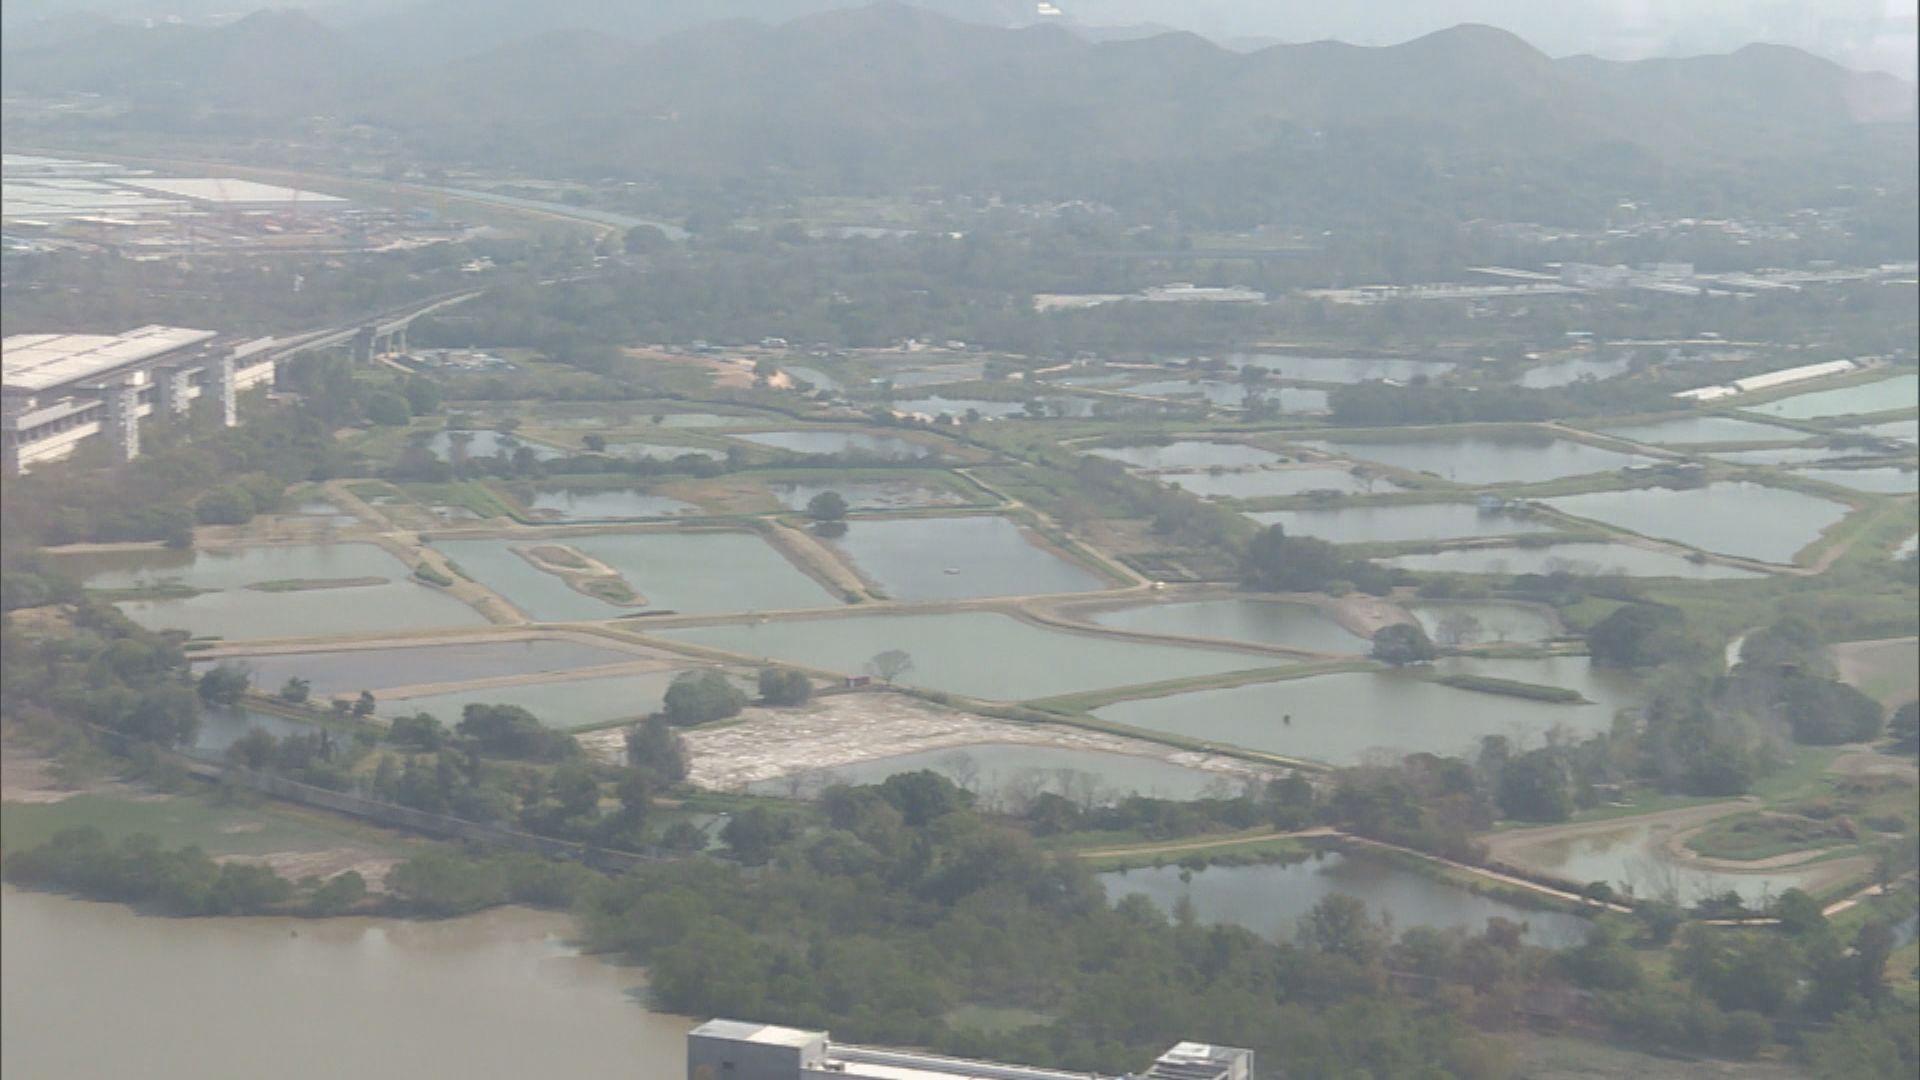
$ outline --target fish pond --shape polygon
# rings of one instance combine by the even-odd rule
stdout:
[[[1742,481],[1714,483],[1702,488],[1679,490],[1661,488],[1581,494],[1543,500],[1560,511],[1659,539],[1672,541],[1712,552],[1783,564],[1849,513],[1847,505],[1798,492]]]
[[[1667,823],[1625,823],[1615,829],[1539,841],[1514,851],[1511,858],[1523,865],[1574,882],[1604,881],[1642,897],[1658,897],[1671,892],[1685,905],[1733,890],[1751,905],[1803,884],[1818,873],[1805,867],[1757,873],[1715,871],[1676,861],[1666,848],[1677,829]]]
[[[1868,493],[1887,494],[1912,494],[1920,489],[1920,473],[1910,468],[1887,466],[1866,468],[1808,468],[1795,470],[1797,475]]]
[[[1539,642],[1565,633],[1561,621],[1551,608],[1541,605],[1494,601],[1423,601],[1404,605],[1432,639],[1446,646],[1509,642]]]
[[[182,628],[194,635],[237,639],[329,635],[484,624],[486,619],[461,601],[410,579],[410,566],[375,544],[339,543],[249,547],[232,550],[111,552],[59,557],[61,566],[88,588],[122,590],[174,584],[203,592],[191,596],[120,601],[118,605],[131,619],[151,629]]]
[[[1113,629],[1174,636],[1240,640],[1314,652],[1353,655],[1370,651],[1370,641],[1348,631],[1313,605],[1247,598],[1150,603],[1096,612],[1086,616],[1092,623]]]
[[[1318,492],[1349,494],[1395,489],[1395,485],[1383,479],[1368,480],[1354,475],[1346,465],[1314,465],[1300,467],[1258,468],[1240,471],[1164,473],[1155,476],[1159,481],[1204,497],[1247,499],[1294,496]]]
[[[1300,443],[1327,453],[1340,454],[1473,486],[1542,482],[1568,477],[1616,470],[1643,461],[1641,457],[1535,432],[1509,432],[1505,433],[1422,438],[1388,441],[1314,441]]]
[[[1866,414],[1914,408],[1920,393],[1920,374],[1902,374],[1880,380],[1802,394],[1747,407],[1751,412],[1788,419],[1807,420],[1849,415]]]
[[[1470,753],[1486,735],[1506,735],[1518,746],[1536,746],[1556,727],[1584,737],[1608,729],[1616,709],[1632,702],[1634,686],[1593,669],[1585,657],[1559,657],[1541,661],[1453,660],[1435,670],[1441,674],[1477,675],[1572,689],[1586,695],[1590,704],[1560,704],[1453,688],[1408,672],[1363,671],[1321,675],[1121,702],[1096,709],[1097,718],[1129,727],[1337,765],[1358,765],[1380,750],[1396,756],[1418,752],[1446,755]]]
[[[520,449],[526,448],[539,460],[550,460],[564,456],[564,452],[556,447],[488,429],[441,431],[419,442],[440,460],[450,461],[465,458],[482,458],[503,455],[511,457]]]
[[[1692,559],[1666,551],[1651,550],[1627,544],[1596,542],[1577,542],[1536,547],[1476,547],[1390,557],[1378,561],[1414,571],[1502,575],[1567,573],[1592,576],[1669,577],[1701,580],[1763,577],[1759,572]]]
[[[1385,379],[1405,382],[1420,377],[1439,378],[1454,370],[1455,363],[1393,358],[1360,358],[1314,357],[1271,354],[1232,354],[1226,358],[1231,364],[1262,369],[1280,378],[1312,382],[1353,383]]]
[[[666,610],[690,613],[718,613],[835,606],[840,601],[752,532],[705,532],[606,533],[565,537],[566,544],[622,573],[629,585],[647,600],[644,608],[618,606],[574,590],[559,576],[539,570],[512,548],[521,541],[502,539],[439,539],[432,544],[470,576],[496,591],[533,619],[548,621],[609,619],[641,610]]]
[[[707,447],[633,441],[612,440],[608,442],[605,449],[607,454],[635,461],[643,460],[665,462],[691,456],[718,461],[726,456],[723,451]]]
[[[202,709],[194,740],[186,749],[196,757],[221,758],[232,744],[253,730],[261,730],[276,738],[313,734],[324,730],[321,725],[312,722],[292,719],[253,709],[208,707]],[[335,731],[334,737],[343,741],[350,739],[350,735]]]
[[[1280,525],[1289,536],[1311,536],[1339,544],[1413,542],[1547,532],[1555,530],[1552,524],[1505,509],[1484,509],[1468,502],[1394,505],[1361,505],[1247,513],[1248,517],[1264,525]]]
[[[1715,452],[1708,456],[1718,460],[1740,465],[1771,465],[1807,463],[1860,455],[1862,451],[1817,446],[1791,446]]]
[[[1038,544],[1032,535],[1004,517],[970,516],[853,520],[844,535],[832,541],[862,575],[895,600],[924,601],[1035,594],[1095,591],[1107,586],[1095,573]]]
[[[1183,766],[1162,759],[1109,751],[1012,743],[983,743],[891,756],[749,784],[751,793],[776,796],[809,796],[832,784],[876,784],[893,775],[924,770],[936,771],[975,793],[986,806],[1015,813],[1040,794],[1053,793],[1082,802],[1109,804],[1133,795],[1186,801],[1204,796],[1234,797],[1244,785],[1222,773]]]
[[[1920,441],[1920,419],[1906,419],[1864,426],[1858,429],[1864,433],[1911,443]]]
[[[656,518],[698,512],[699,508],[691,503],[634,489],[618,488],[545,488],[537,491],[526,501],[531,516],[547,520],[572,522],[581,521]]]
[[[805,455],[837,455],[897,460],[904,460],[939,456],[938,451],[931,447],[893,435],[821,430],[795,430],[737,434],[730,437],[758,445]]]
[[[1159,445],[1140,445],[1120,447],[1093,447],[1085,451],[1092,455],[1120,462],[1132,468],[1147,470],[1202,470],[1216,467],[1239,468],[1279,463],[1285,459],[1281,455],[1261,448],[1238,443],[1191,440],[1185,440]]]
[[[1631,441],[1660,445],[1685,445],[1723,443],[1746,443],[1803,438],[1803,433],[1786,428],[1733,417],[1689,415],[1672,419],[1613,426],[1596,429],[1599,433]]]
[[[799,619],[653,630],[655,637],[849,674],[865,673],[870,658],[892,649],[908,652],[914,666],[899,679],[904,684],[992,700],[1021,700],[1273,666],[1274,658],[1236,651],[1129,641],[1044,627],[993,612],[955,612],[935,614],[874,615]]]
[[[1251,382],[1204,380],[1162,380],[1123,388],[1125,393],[1180,401],[1193,400],[1224,408],[1239,408],[1248,404],[1249,395],[1266,401],[1282,412],[1307,413],[1320,413],[1328,410],[1328,394],[1323,390],[1295,387],[1283,387],[1266,381]]]
[[[774,482],[766,485],[781,505],[791,510],[804,510],[813,498],[830,491],[840,495],[850,509],[858,511],[888,510],[961,505],[967,501],[964,496],[948,488],[910,480],[854,481],[845,483],[795,482],[788,483]]]
[[[296,676],[309,681],[314,697],[386,688],[562,671],[640,660],[635,654],[569,640],[529,639],[514,641],[426,645],[389,644],[375,647],[237,656],[194,661],[196,671],[220,664],[240,666],[250,671],[254,688],[272,692]]]
[[[913,367],[880,372],[878,378],[883,381],[891,381],[895,387],[909,388],[977,381],[983,377],[985,370],[984,362],[969,362],[954,364]]]
[[[1389,918],[1396,934],[1414,926],[1481,932],[1492,917],[1526,924],[1530,943],[1558,949],[1584,942],[1589,923],[1578,915],[1520,907],[1397,865],[1379,856],[1322,851],[1299,861],[1211,867],[1189,873],[1177,866],[1113,871],[1097,875],[1112,903],[1134,893],[1145,896],[1164,912],[1171,913],[1182,898],[1190,902],[1196,918],[1203,923],[1240,926],[1273,941],[1293,941],[1300,919],[1328,896],[1347,895],[1364,901],[1372,918]]]
[[[616,721],[641,718],[659,710],[676,671],[660,671],[637,674],[547,681],[454,691],[401,698],[388,697],[377,700],[380,713],[389,717],[424,712],[432,714],[450,727],[459,721],[467,704],[516,705],[529,711],[546,727],[568,730]]]

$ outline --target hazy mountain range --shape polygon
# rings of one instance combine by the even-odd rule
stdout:
[[[369,44],[366,27],[334,30],[298,12],[261,13],[221,27],[96,25],[63,40],[9,43],[1,83],[9,94],[90,90],[197,115],[212,111],[277,122],[319,113],[396,130],[423,158],[580,175],[627,175],[679,181],[772,180],[793,190],[894,191],[923,186],[1111,199],[1365,201],[1390,199],[1398,188],[1440,204],[1515,214],[1562,193],[1657,195],[1686,188],[1696,202],[1745,205],[1765,191],[1787,201],[1840,184],[1911,183],[1914,88],[1885,74],[1860,74],[1792,48],[1757,45],[1719,56],[1624,63],[1581,57],[1554,60],[1508,32],[1466,25],[1386,48],[1322,43],[1235,52],[1186,32],[1095,42],[1052,23],[1010,29],[896,4],[830,11],[774,25],[738,18],[669,29],[698,12],[776,6],[775,0],[668,0],[643,6],[611,0],[555,0],[576,14],[597,11],[643,28],[644,44],[600,29],[557,30],[437,62],[395,62],[393,41],[455,36],[527,7],[516,0],[438,0],[392,17],[421,23]],[[959,14],[999,5],[997,0],[942,0]]]

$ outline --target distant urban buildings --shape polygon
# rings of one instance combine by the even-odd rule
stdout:
[[[864,1078],[868,1080],[1253,1080],[1254,1052],[1194,1042],[1179,1042],[1140,1072],[1119,1077],[953,1058],[916,1051],[836,1044],[825,1031],[813,1031],[716,1018],[688,1033],[688,1080],[823,1080],[827,1078]]]

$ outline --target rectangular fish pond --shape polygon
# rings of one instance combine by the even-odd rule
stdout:
[[[1272,941],[1292,941],[1300,919],[1329,895],[1348,895],[1364,901],[1372,918],[1389,917],[1396,933],[1413,926],[1481,932],[1492,917],[1525,924],[1529,943],[1559,949],[1584,942],[1590,923],[1574,914],[1520,907],[1394,864],[1378,856],[1322,851],[1299,861],[1212,866],[1191,873],[1176,865],[1108,872],[1098,875],[1111,903],[1137,893],[1168,914],[1185,898],[1201,923],[1240,926]]]
[[[1005,518],[990,516],[852,519],[845,534],[832,541],[864,577],[876,583],[891,600],[924,601],[1035,594],[1095,591],[1108,587],[1099,575],[1040,545],[1028,532]]]
[[[757,445],[804,455],[830,455],[887,460],[906,460],[941,456],[939,451],[931,446],[894,435],[860,432],[810,429],[736,434],[729,437]]]
[[[427,645],[389,644],[371,647],[234,656],[192,661],[196,672],[221,664],[243,667],[251,673],[253,688],[273,692],[295,677],[309,681],[314,698],[394,687],[562,671],[623,663],[645,658],[633,653],[569,640],[551,639]]]
[[[499,593],[533,619],[544,621],[604,620],[654,609],[691,613],[719,613],[836,606],[841,601],[752,532],[692,532],[604,533],[566,537],[560,540],[439,539],[432,545],[460,565],[460,569]],[[646,601],[641,605],[620,605],[574,589],[559,575],[540,569],[513,548],[563,544],[620,572],[628,586]]]
[[[1822,532],[1851,512],[1847,505],[1798,492],[1743,481],[1714,483],[1701,488],[1680,490],[1660,488],[1590,493],[1542,500],[1560,511],[1655,538],[1680,543],[1706,551],[1781,564],[1790,563],[1796,553],[1819,538]]]
[[[1612,471],[1650,460],[1644,456],[1618,452],[1542,433],[1514,431],[1505,433],[1422,437],[1399,440],[1308,440],[1298,444],[1322,451],[1430,475],[1468,486],[1546,482],[1566,477]]]
[[[1590,704],[1562,704],[1455,688],[1405,672],[1371,671],[1328,674],[1119,702],[1095,710],[1095,717],[1130,727],[1335,765],[1358,765],[1382,751],[1394,757],[1417,752],[1451,755],[1473,752],[1485,735],[1506,735],[1518,746],[1540,746],[1548,731],[1559,727],[1585,737],[1610,728],[1616,709],[1632,703],[1635,688],[1627,681],[1593,669],[1585,657],[1558,657],[1547,660],[1453,660],[1436,673],[1476,675],[1567,688],[1584,694]]]
[[[1671,552],[1647,549],[1627,544],[1599,542],[1576,542],[1535,547],[1478,547],[1396,556],[1378,560],[1383,564],[1416,571],[1500,575],[1569,573],[1590,576],[1670,577],[1699,580],[1750,578],[1765,576],[1759,572],[1688,558]]]
[[[1472,503],[1432,503],[1392,505],[1356,505],[1247,513],[1248,517],[1263,525],[1281,525],[1288,536],[1311,536],[1338,544],[1381,543],[1453,540],[1473,537],[1513,535],[1554,531],[1555,525],[1505,508],[1487,509]]]
[[[1370,651],[1371,641],[1350,632],[1311,604],[1236,597],[1211,600],[1148,603],[1090,613],[1084,617],[1096,624],[1114,629],[1174,636],[1240,640],[1312,652],[1354,656]]]
[[[228,550],[110,552],[58,557],[60,566],[90,589],[130,590],[170,585],[203,591],[189,596],[122,600],[117,605],[134,621],[152,629],[181,628],[194,635],[238,639],[318,636],[485,624],[486,618],[463,602],[410,578],[411,567],[375,543],[351,542],[251,547]]]
[[[1136,642],[1043,627],[997,613],[972,611],[951,613],[820,617],[653,630],[653,636],[852,675],[866,673],[869,660],[883,651],[903,650],[912,658],[913,668],[899,678],[903,684],[994,700],[1025,700],[1106,688],[1277,666],[1274,657],[1227,650]]]

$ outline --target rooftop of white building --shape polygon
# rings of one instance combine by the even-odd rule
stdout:
[[[151,324],[119,335],[69,334],[25,334],[8,336],[0,341],[0,382],[8,390],[36,393],[103,376],[215,338],[216,332]]]

